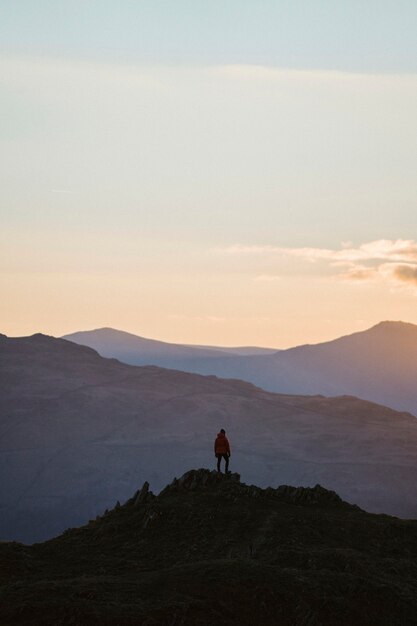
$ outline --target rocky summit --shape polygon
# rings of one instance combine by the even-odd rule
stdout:
[[[338,495],[319,486],[311,488],[280,487],[263,489],[241,483],[238,473],[226,475],[202,469],[190,471],[170,483],[157,497],[150,491],[148,482],[124,504],[119,504],[83,527],[71,529],[55,539],[30,546],[16,543],[0,543],[1,595],[0,621],[2,625],[96,625],[175,626],[238,625],[339,626],[413,625],[417,624],[417,522],[368,513],[340,499]]]

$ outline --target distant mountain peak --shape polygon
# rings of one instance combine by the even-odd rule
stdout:
[[[140,338],[140,339],[144,339],[144,336],[136,335],[127,331],[121,330],[111,327],[101,327],[89,330],[79,331],[65,335],[64,337],[67,337],[79,335],[88,335],[92,334],[97,335],[103,334],[108,335],[122,335]]]
[[[395,331],[417,331],[417,325],[411,323],[400,321],[386,320],[380,322],[369,329],[369,331],[386,331],[390,332]]]
[[[95,349],[103,356],[117,358],[127,363],[140,365],[149,364],[166,366],[176,368],[184,365],[184,360],[231,356],[245,356],[275,353],[277,349],[252,346],[242,346],[232,347],[200,345],[176,343],[148,338],[128,332],[108,327],[103,327],[88,331],[80,331],[62,336],[62,338],[78,344],[87,345]],[[168,359],[165,361],[154,362],[154,359]]]
[[[28,336],[32,339],[37,339],[46,340],[55,339],[53,336],[38,332],[33,334],[34,335]]]

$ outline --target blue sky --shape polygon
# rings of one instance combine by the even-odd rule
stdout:
[[[285,346],[326,339],[391,318],[417,323],[416,199],[417,123],[417,70],[416,5],[410,2],[37,2],[2,2],[0,6],[1,230],[1,284],[6,303],[1,322],[6,335],[41,331],[56,334],[100,326],[113,326],[147,336],[182,342]]]
[[[146,0],[129,1],[77,0],[56,2],[52,0],[3,0],[0,7],[1,50],[6,53],[154,64],[254,64],[303,69],[327,69],[366,72],[415,72],[417,68],[417,4],[411,0],[348,0],[288,0],[284,1],[262,0]]]

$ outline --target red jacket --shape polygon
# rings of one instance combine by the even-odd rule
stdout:
[[[215,454],[230,454],[230,445],[228,440],[225,434],[220,432],[217,435],[215,442],[214,447]]]

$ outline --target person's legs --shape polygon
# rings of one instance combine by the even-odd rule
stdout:
[[[225,472],[227,475],[228,471],[229,463],[229,458],[228,454],[224,454],[223,456],[225,460]]]
[[[217,456],[217,471],[220,472],[220,466],[222,455],[220,454],[215,455]]]

